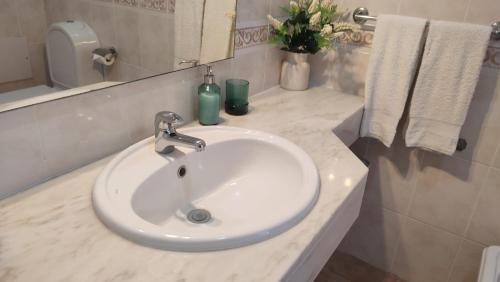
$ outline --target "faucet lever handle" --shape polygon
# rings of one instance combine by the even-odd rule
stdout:
[[[158,134],[160,130],[167,131],[170,133],[175,133],[175,126],[173,125],[183,122],[183,121],[182,117],[177,114],[173,112],[167,111],[160,111],[162,112],[158,112],[155,116],[155,136],[158,136]]]
[[[156,114],[155,120],[159,120],[168,123],[178,123],[183,121],[182,117],[177,114],[173,112],[167,111],[161,111]]]

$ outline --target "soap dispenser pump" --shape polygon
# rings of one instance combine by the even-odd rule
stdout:
[[[219,116],[221,96],[221,90],[219,86],[215,83],[215,77],[211,66],[207,65],[207,73],[204,78],[204,83],[198,88],[199,106],[199,123],[203,125],[215,125],[219,123]]]

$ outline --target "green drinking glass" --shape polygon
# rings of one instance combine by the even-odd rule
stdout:
[[[226,92],[225,109],[226,113],[233,115],[244,115],[248,113],[248,104],[249,83],[247,80],[237,79],[230,79],[226,81]]]

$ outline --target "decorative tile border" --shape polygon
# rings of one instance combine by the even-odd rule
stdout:
[[[334,47],[341,49],[350,49],[358,47],[371,47],[373,40],[373,32],[365,31],[357,31],[350,33],[346,33],[341,36],[338,42],[334,43]],[[484,61],[484,66],[497,69],[500,69],[500,46],[494,46],[490,45],[487,50],[487,52]]]
[[[176,0],[168,0],[168,12],[171,13],[175,13]]]
[[[235,33],[235,49],[241,49],[266,43],[269,37],[269,28],[267,24],[263,26],[252,27],[237,29]]]
[[[371,46],[373,39],[373,34],[372,32],[362,31],[354,31],[356,32],[348,33],[343,33],[340,38],[340,43],[343,44],[347,44],[362,47],[366,47]]]
[[[127,6],[132,7],[137,7],[138,5],[138,0],[114,0],[114,2],[115,4]]]
[[[167,0],[142,0],[140,6],[142,8],[159,11],[162,12],[166,12],[167,10]]]
[[[165,13],[175,13],[175,0],[101,0],[99,1],[113,3],[117,5],[120,5],[129,7],[146,9],[160,12]]]

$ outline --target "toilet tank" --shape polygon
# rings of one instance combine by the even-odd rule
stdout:
[[[92,61],[92,51],[100,47],[100,44],[95,32],[86,23],[79,21],[67,21],[55,23],[50,26],[46,36],[46,51],[50,77],[55,86],[66,88],[73,88],[85,85],[97,83],[103,81],[102,75]]]

